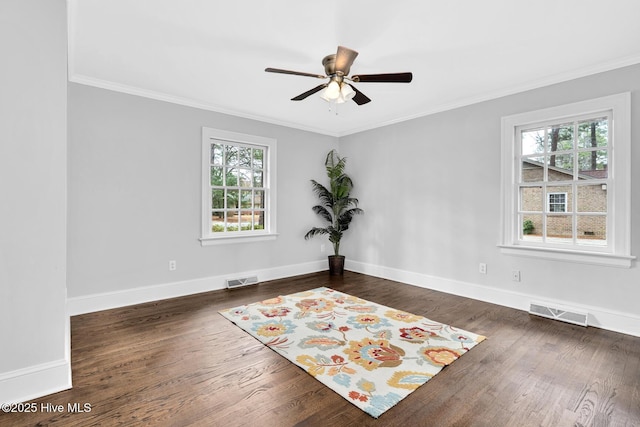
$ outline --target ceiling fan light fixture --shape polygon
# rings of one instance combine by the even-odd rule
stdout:
[[[329,97],[328,92],[328,88],[325,88],[325,89],[321,91],[319,96],[324,100],[330,103],[335,103],[340,98],[340,94],[338,91],[338,96],[337,98],[333,98]]]
[[[352,99],[356,94],[354,90],[347,83],[343,82],[339,82],[336,80],[332,80],[324,91],[320,95],[321,98],[328,102],[337,104],[341,104],[347,101]]]
[[[340,85],[337,81],[333,80],[332,80],[327,87],[324,93],[324,96],[329,100],[333,101],[337,100],[340,96],[341,92],[340,91]]]
[[[341,91],[340,90],[341,96],[339,97],[346,101],[347,100],[351,100],[356,94],[356,93],[351,87],[349,84],[343,82],[342,84]]]

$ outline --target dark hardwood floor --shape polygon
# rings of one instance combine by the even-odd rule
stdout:
[[[66,426],[439,426],[640,426],[640,338],[593,328],[585,328],[532,316],[521,311],[349,272],[342,278],[332,278],[324,272],[227,291],[219,291],[77,316],[71,318],[73,389],[32,401],[40,408],[32,414],[0,414],[0,426],[61,425]],[[325,286],[487,336],[483,342],[376,420],[364,413],[297,367],[263,345],[217,313],[218,310],[321,286]],[[90,404],[90,412],[70,413],[67,409],[69,403]],[[65,407],[64,413],[48,413],[39,409],[48,403]]]

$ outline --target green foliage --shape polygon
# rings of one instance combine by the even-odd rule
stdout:
[[[256,230],[262,230],[264,229],[264,225],[258,224],[254,224],[253,229],[251,225],[252,224],[246,224],[241,226],[241,230],[243,231]],[[225,230],[224,225],[220,224],[214,224],[212,227],[212,232],[224,232]],[[226,231],[238,231],[238,226],[228,226]]]
[[[315,180],[311,180],[312,188],[321,203],[311,209],[328,224],[324,227],[314,227],[306,233],[305,239],[309,239],[317,235],[327,235],[334,248],[334,255],[339,255],[340,242],[343,234],[348,228],[355,215],[362,214],[363,210],[358,207],[358,199],[350,196],[353,185],[351,178],[345,173],[346,159],[339,156],[335,150],[331,150],[327,155],[325,162],[326,172],[329,179],[329,189]]]
[[[600,170],[608,169],[608,153],[605,149],[608,145],[608,122],[604,119],[596,119],[576,123],[577,134],[575,133],[573,124],[556,125],[548,129],[548,133],[539,133],[535,138],[540,153],[546,149],[552,154],[549,158],[549,166],[572,171],[574,160],[578,162],[579,171]],[[574,143],[581,152],[575,160],[572,155],[562,154],[554,155],[555,152],[569,151],[574,148]]]
[[[527,219],[523,221],[523,234],[527,235],[532,233],[534,229],[534,224],[532,220],[528,219]]]

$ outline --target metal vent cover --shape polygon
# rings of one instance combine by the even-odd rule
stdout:
[[[554,306],[538,302],[531,302],[530,306],[529,313],[539,316],[587,327],[588,313],[577,309],[561,306]]]
[[[227,289],[231,289],[256,284],[258,283],[258,277],[256,276],[251,276],[247,277],[234,279],[227,279],[226,281],[226,285]]]

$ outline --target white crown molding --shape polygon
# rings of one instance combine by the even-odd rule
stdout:
[[[189,107],[215,112],[262,122],[285,127],[297,129],[314,133],[337,137],[337,133],[314,127],[304,126],[294,122],[280,120],[260,115],[255,115],[235,110],[231,110],[221,106],[210,104],[200,101],[171,95],[160,92],[148,90],[96,78],[80,74],[71,73],[71,67],[68,79],[70,82],[137,96]]]
[[[453,103],[442,104],[415,114],[405,116],[389,121],[379,122],[373,125],[356,128],[336,134],[341,137],[399,123],[447,111],[520,93],[568,81],[633,65],[640,63],[640,55],[631,55],[631,56],[620,58],[607,62],[562,73],[557,74],[528,82],[524,84],[509,87],[479,95],[462,99]]]
[[[330,136],[338,138],[435,114],[540,88],[584,77],[633,65],[640,63],[640,55],[633,55],[599,64],[549,76],[522,84],[462,99],[453,103],[442,104],[420,112],[386,121],[378,122],[374,124],[355,128],[340,132],[334,132],[324,129],[310,126],[306,126],[293,122],[280,120],[261,115],[255,115],[187,98],[180,97],[96,78],[74,72],[73,63],[73,37],[69,37],[69,75],[67,79],[71,82],[137,96],[238,117]],[[69,23],[69,34],[73,34],[73,29]],[[68,13],[74,13],[71,9]]]

